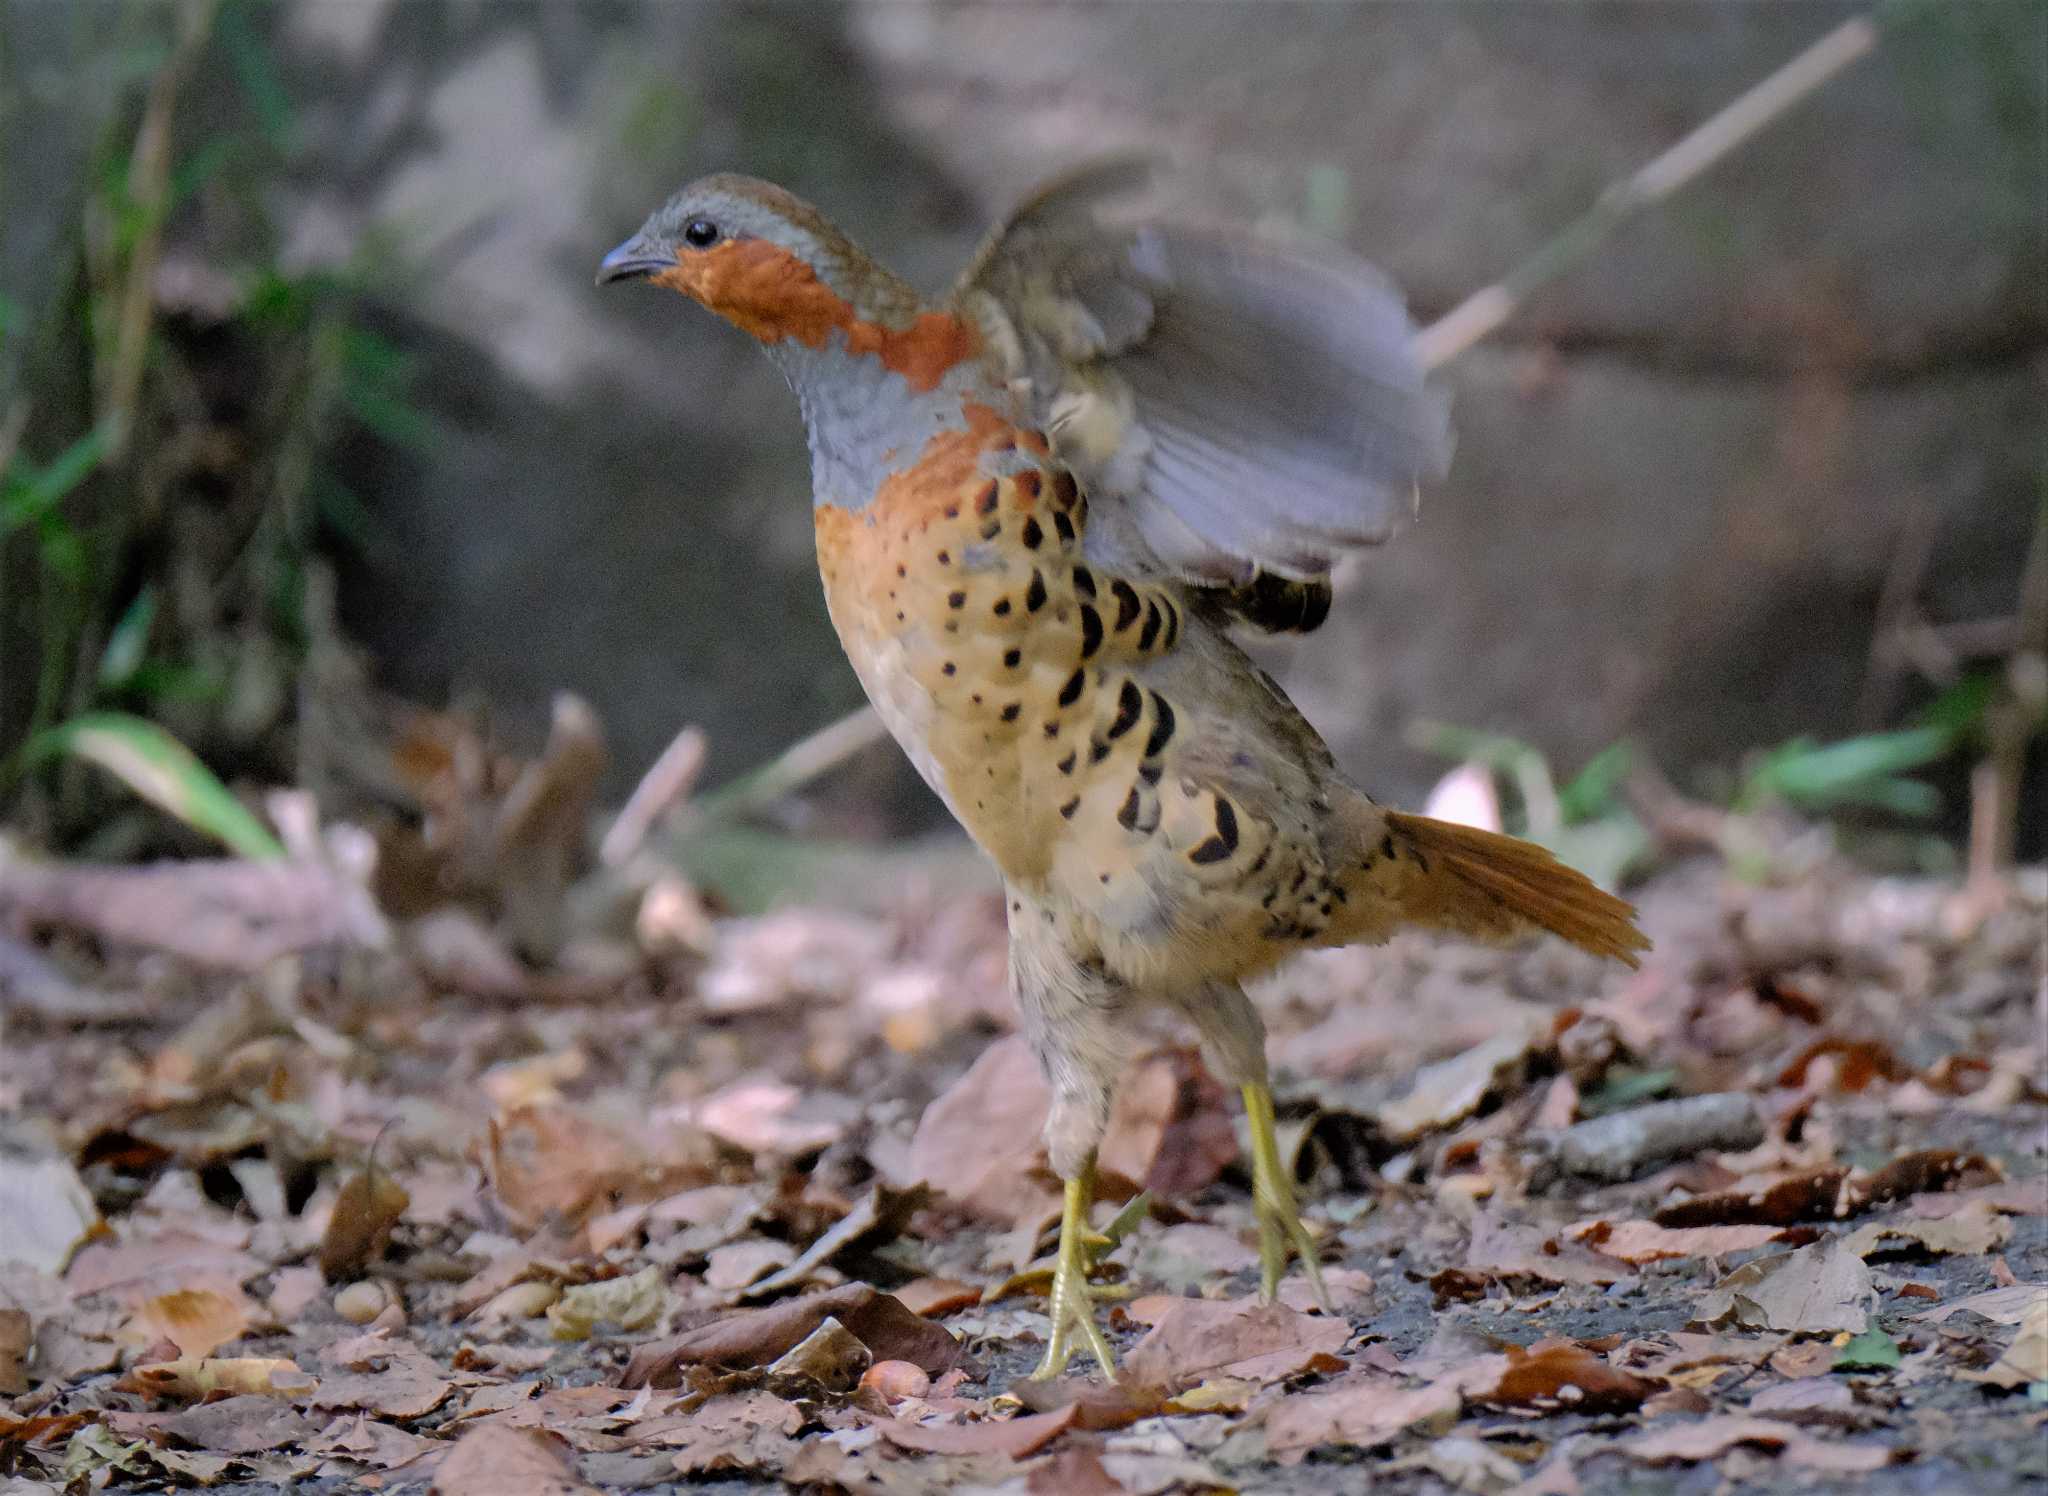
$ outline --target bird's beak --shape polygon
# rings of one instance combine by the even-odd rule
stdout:
[[[675,266],[676,261],[672,252],[651,243],[638,233],[607,254],[600,263],[595,283],[603,285],[622,280],[646,277]]]

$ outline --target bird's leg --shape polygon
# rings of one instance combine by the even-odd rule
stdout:
[[[1317,1246],[1303,1225],[1295,1198],[1291,1172],[1283,1166],[1278,1148],[1273,1098],[1268,1084],[1260,1082],[1243,1085],[1242,1090],[1252,1141],[1255,1215],[1259,1234],[1262,1297],[1270,1302],[1275,1298],[1290,1252],[1299,1256],[1317,1304],[1327,1313],[1335,1313],[1320,1274]]]
[[[1115,1380],[1113,1355],[1094,1317],[1094,1307],[1101,1293],[1089,1280],[1100,1252],[1115,1243],[1090,1231],[1088,1217],[1094,1189],[1094,1156],[1091,1152],[1078,1174],[1065,1180],[1064,1205],[1048,1310],[1052,1329],[1045,1355],[1031,1377],[1042,1381],[1061,1375],[1076,1348],[1071,1338],[1075,1330],[1108,1379]]]

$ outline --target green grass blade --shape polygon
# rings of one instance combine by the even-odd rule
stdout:
[[[48,731],[38,740],[33,754],[38,757],[59,753],[96,763],[141,796],[193,828],[217,839],[238,855],[253,860],[276,860],[285,855],[282,845],[185,746],[156,724],[124,713],[88,713]]]

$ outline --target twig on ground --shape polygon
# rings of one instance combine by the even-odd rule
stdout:
[[[613,869],[625,865],[639,849],[657,819],[686,798],[697,781],[706,760],[708,741],[702,730],[693,726],[683,728],[640,780],[602,838],[599,851],[600,863]]]

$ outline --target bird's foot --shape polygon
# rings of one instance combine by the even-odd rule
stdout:
[[[1261,1266],[1261,1297],[1270,1303],[1275,1299],[1290,1256],[1299,1257],[1317,1305],[1326,1313],[1335,1313],[1319,1269],[1319,1248],[1302,1221],[1295,1198],[1291,1171],[1282,1166],[1277,1142],[1274,1105],[1270,1089],[1261,1083],[1242,1087],[1251,1134],[1254,1183],[1254,1210],[1258,1229]]]
[[[1046,1381],[1060,1375],[1077,1349],[1084,1347],[1093,1355],[1107,1380],[1115,1381],[1114,1356],[1094,1316],[1097,1302],[1123,1297],[1127,1291],[1118,1285],[1096,1285],[1090,1278],[1103,1258],[1149,1207],[1149,1195],[1141,1194],[1101,1234],[1091,1230],[1087,1220],[1093,1192],[1093,1163],[1081,1175],[1065,1181],[1064,1207],[1048,1307],[1051,1331],[1045,1355],[1030,1378]]]

